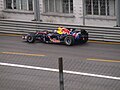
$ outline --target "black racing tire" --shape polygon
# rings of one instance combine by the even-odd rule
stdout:
[[[27,42],[32,43],[36,42],[35,41],[35,36],[33,35],[28,35],[27,38]]]
[[[88,41],[89,35],[88,37],[88,32],[84,30],[82,30],[81,33],[82,36],[81,43],[86,43]]]
[[[64,39],[64,43],[68,46],[72,46],[73,45],[75,41],[73,36],[66,36]]]

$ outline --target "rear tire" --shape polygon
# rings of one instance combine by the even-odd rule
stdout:
[[[74,40],[75,41],[73,36],[66,36],[64,39],[64,43],[68,46],[70,46],[74,44]]]
[[[88,32],[84,30],[81,31],[82,38],[81,43],[86,43],[88,40]]]

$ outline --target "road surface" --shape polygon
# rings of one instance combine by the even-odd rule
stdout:
[[[21,36],[13,35],[8,35],[0,34],[0,90],[59,90],[59,82],[58,63],[58,59],[59,57],[63,57],[64,69],[64,84],[65,90],[119,90],[120,88],[120,43],[107,42],[89,41],[88,43],[81,45],[68,46],[64,45],[52,44],[46,44],[37,42],[33,44],[30,44],[22,41]]]

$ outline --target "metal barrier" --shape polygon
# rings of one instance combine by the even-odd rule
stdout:
[[[53,30],[55,29],[59,26],[63,26],[67,28],[79,28],[87,30],[89,34],[89,39],[92,40],[98,40],[107,41],[111,41],[120,42],[120,28],[118,27],[105,27],[89,26],[75,25],[71,24],[73,25],[69,24],[63,24],[47,23],[43,22],[29,21],[23,21],[7,20],[0,20],[0,32],[7,33],[23,34],[25,34],[31,32],[35,32],[37,30]]]

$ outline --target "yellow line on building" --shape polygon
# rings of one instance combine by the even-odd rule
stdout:
[[[101,59],[91,58],[87,58],[87,60],[93,61],[106,62],[112,62],[116,63],[116,62],[120,63],[120,60],[109,60]]]
[[[3,54],[7,54],[18,55],[31,56],[44,56],[46,55],[40,54],[31,54],[25,53],[13,52],[0,52]]]

